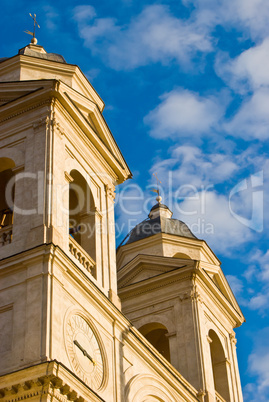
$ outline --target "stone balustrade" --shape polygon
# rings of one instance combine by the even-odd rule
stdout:
[[[75,258],[86,270],[88,272],[94,275],[95,263],[95,262],[89,255],[72,237],[73,236],[69,236],[69,251]]]

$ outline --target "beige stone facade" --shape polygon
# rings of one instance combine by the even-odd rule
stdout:
[[[158,401],[243,401],[236,354],[234,329],[245,320],[220,267],[220,262],[204,241],[183,235],[161,232],[121,245],[116,256],[114,214],[114,198],[115,186],[131,177],[131,173],[102,115],[104,103],[77,66],[67,64],[60,56],[49,54],[40,46],[30,44],[13,57],[0,62],[0,178],[1,182],[0,275],[0,401],[7,402],[23,400],[40,401],[116,401],[143,402]],[[171,219],[171,213],[158,204],[150,219]]]

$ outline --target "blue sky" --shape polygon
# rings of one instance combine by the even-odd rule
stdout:
[[[268,191],[269,87],[269,2],[265,0],[230,0],[134,1],[130,0],[81,2],[68,0],[54,2],[1,0],[1,24],[2,36],[0,57],[12,56],[31,39],[23,31],[32,29],[32,22],[27,12],[36,13],[41,28],[37,33],[39,43],[48,51],[62,54],[69,63],[78,64],[106,103],[104,115],[135,177],[119,188],[116,203],[118,243],[134,224],[146,218],[149,209],[154,202],[154,194],[150,191],[154,182],[152,173],[158,172],[163,200],[174,212],[174,216],[185,221],[199,238],[205,239],[222,262],[222,266],[243,310],[247,321],[237,332],[238,342],[237,347],[241,377],[245,401],[269,401],[269,292],[268,209]]]

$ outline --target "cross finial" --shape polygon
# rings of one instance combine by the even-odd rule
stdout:
[[[36,25],[39,29],[40,27],[36,20],[36,15],[35,13],[33,17],[31,13],[29,13],[30,17],[33,19],[34,23],[34,28],[33,32],[26,30],[28,31],[23,31],[26,33],[32,36],[31,43],[36,44],[37,44],[37,40],[35,36],[35,31]]]
[[[156,201],[160,204],[162,200],[162,197],[160,195],[159,184],[161,184],[161,182],[158,177],[157,174],[158,173],[153,173],[153,175],[156,179],[156,185],[157,183],[156,187],[158,188],[152,190],[152,191],[157,193],[158,194],[156,198]]]

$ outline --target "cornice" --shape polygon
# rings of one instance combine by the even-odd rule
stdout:
[[[0,378],[5,383],[5,387],[0,388],[0,401],[7,402],[15,402],[23,400],[31,399],[34,397],[39,397],[43,399],[44,396],[50,397],[62,402],[70,401],[79,402],[88,402],[88,397],[92,398],[89,400],[96,402],[101,401],[105,402],[97,394],[83,383],[72,373],[61,364],[55,361],[51,361],[33,366],[11,373],[4,375]]]
[[[52,99],[50,98],[48,99],[46,99],[39,102],[31,105],[27,107],[24,107],[10,114],[6,117],[2,119],[0,119],[0,124],[5,122],[6,121],[25,113],[35,109],[39,108],[40,106],[47,105],[51,104]]]

